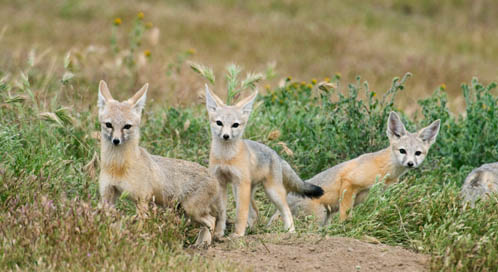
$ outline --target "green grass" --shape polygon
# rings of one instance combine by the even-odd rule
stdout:
[[[59,100],[79,101],[79,93],[64,98],[57,96],[68,84],[55,79],[43,80],[47,76],[42,72],[27,68],[25,76],[1,79],[0,88],[0,149],[3,153],[0,163],[0,223],[2,227],[0,267],[6,269],[64,270],[70,267],[75,270],[128,269],[154,269],[167,267],[183,270],[234,269],[223,264],[187,254],[183,249],[193,243],[196,232],[181,215],[171,210],[154,208],[149,218],[137,218],[132,202],[124,199],[119,202],[118,211],[105,211],[98,207],[97,179],[98,161],[91,161],[98,152],[98,126],[95,104],[85,110],[78,110],[61,107]],[[415,119],[402,115],[409,130],[415,130],[438,118],[442,120],[440,135],[422,167],[404,176],[402,182],[382,191],[381,185],[374,188],[366,202],[354,209],[352,218],[341,225],[335,217],[330,226],[322,229],[308,218],[296,218],[297,232],[360,237],[371,236],[386,244],[397,245],[431,255],[433,270],[495,271],[498,267],[498,230],[497,197],[480,203],[473,209],[464,209],[459,194],[461,183],[472,168],[498,159],[498,115],[497,98],[492,93],[497,84],[484,85],[473,79],[470,84],[461,86],[466,103],[465,116],[449,112],[445,90],[439,87],[432,96],[419,101],[421,110]],[[344,86],[338,75],[322,91],[315,83],[300,83],[289,80],[282,86],[258,98],[245,137],[266,143],[289,161],[304,179],[338,163],[387,146],[385,127],[389,111],[398,110],[394,102],[397,95],[403,92],[406,78],[394,80],[383,96],[370,91],[367,83],[360,79]],[[202,105],[187,108],[161,107],[145,107],[142,129],[142,145],[154,154],[191,160],[207,166],[209,130],[205,110]],[[262,215],[261,223],[249,233],[282,232],[281,222],[267,229],[264,225],[275,209],[259,191],[257,202]],[[279,130],[280,137],[269,137],[270,133]],[[294,153],[286,153],[281,141]],[[80,82],[73,82],[73,87],[86,86]],[[229,214],[234,215],[233,203]]]

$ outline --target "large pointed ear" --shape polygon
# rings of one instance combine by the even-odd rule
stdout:
[[[389,116],[387,128],[387,135],[390,140],[396,140],[400,138],[405,135],[407,134],[406,129],[404,125],[396,112],[392,111],[391,111]]]
[[[148,89],[148,83],[146,83],[136,94],[127,101],[129,103],[133,106],[133,108],[136,112],[140,114],[145,105],[147,91]]]
[[[252,107],[256,98],[258,94],[258,90],[251,95],[238,102],[235,106],[242,110],[243,115],[247,116],[247,118],[250,114],[252,110]]]
[[[418,136],[421,140],[431,145],[434,143],[437,137],[440,127],[440,120],[438,119],[428,126],[424,128],[419,131]]]
[[[99,84],[98,95],[98,105],[99,109],[103,109],[106,103],[107,103],[113,99],[111,95],[107,85],[105,81],[103,80],[101,80]]]
[[[212,113],[216,112],[217,108],[224,105],[224,104],[221,99],[211,92],[207,84],[205,84],[205,91],[206,103],[206,107],[208,111],[208,113]]]

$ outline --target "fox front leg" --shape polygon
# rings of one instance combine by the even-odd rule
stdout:
[[[114,206],[119,195],[119,193],[117,189],[113,186],[109,184],[104,183],[100,183],[99,185],[99,189],[101,197],[101,203],[105,206],[107,206],[114,207]]]
[[[216,225],[215,229],[215,233],[214,235],[216,239],[221,240],[224,235],[226,226],[227,214],[227,202],[228,198],[227,191],[227,184],[221,184],[220,187],[220,194],[218,200],[218,213]]]
[[[340,202],[340,206],[339,210],[340,214],[340,222],[344,222],[347,217],[348,211],[352,208],[353,202],[353,196],[354,194],[352,186],[343,186],[340,191],[342,195]]]
[[[235,227],[235,231],[233,234],[234,237],[239,237],[244,236],[248,220],[250,200],[251,198],[251,180],[241,180],[240,184],[238,184],[236,203],[236,215],[237,217]]]

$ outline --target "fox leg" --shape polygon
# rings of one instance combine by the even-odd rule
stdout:
[[[210,230],[206,227],[202,227],[195,242],[194,247],[206,247],[210,245],[212,240],[212,238]]]
[[[210,245],[212,241],[212,237],[211,232],[214,228],[215,226],[216,218],[210,215],[194,218],[194,220],[202,225],[201,229],[194,245],[196,247],[206,247]]]
[[[247,179],[246,180],[242,179],[239,183],[237,189],[236,208],[237,220],[236,218],[235,231],[233,236],[239,237],[244,236],[246,227],[247,225],[249,210],[251,195],[251,181]]]
[[[332,214],[332,211],[327,207],[324,209],[326,210],[326,214],[322,224],[323,227],[327,226],[328,223]]]
[[[220,184],[220,190],[218,202],[218,206],[219,211],[218,212],[218,216],[215,229],[215,238],[219,239],[223,237],[225,232],[227,216],[227,196],[228,198],[227,191],[227,184]]]
[[[354,194],[352,186],[348,185],[341,187],[340,193],[342,196],[341,198],[339,210],[340,214],[340,222],[342,222],[347,218],[347,214],[350,209],[352,208],[353,202],[353,196]]]
[[[114,186],[105,183],[101,183],[99,187],[100,194],[101,196],[101,200],[104,205],[109,205],[112,207],[115,205],[117,198],[119,195],[119,193]]]
[[[267,178],[267,180],[263,183],[266,193],[270,199],[275,205],[280,212],[281,215],[284,222],[284,226],[286,230],[291,233],[295,232],[295,228],[293,222],[292,214],[288,205],[286,197],[287,193],[280,178],[280,182],[275,181],[278,177],[271,176]]]
[[[251,199],[250,203],[249,208],[248,222],[247,227],[251,228],[254,224],[256,221],[258,216],[258,212],[257,208],[255,204],[254,197],[255,192],[257,188],[254,185],[251,190]],[[232,185],[232,192],[235,199],[238,199],[237,193],[238,194],[237,186]]]
[[[275,212],[269,220],[266,226],[269,227],[273,222],[275,220],[280,216],[280,213],[278,209],[276,212],[275,210]]]
[[[145,194],[136,198],[136,212],[139,217],[143,217],[146,218],[148,217],[149,205],[149,204],[153,199],[154,198],[147,194]]]
[[[182,206],[186,213],[192,220],[201,225],[201,229],[197,238],[195,245],[197,247],[202,247],[210,245],[212,240],[211,232],[214,230],[216,223],[216,218],[209,214],[210,210],[210,207],[205,208],[201,202],[204,196],[197,194],[188,198],[182,202]]]
[[[248,223],[248,227],[251,228],[257,220],[258,218],[258,211],[256,206],[255,205],[255,201],[254,199],[256,188],[257,190],[256,186],[253,186],[251,190],[251,199],[249,209]]]

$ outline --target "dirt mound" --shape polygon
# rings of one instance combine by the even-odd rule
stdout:
[[[264,235],[252,235],[238,239],[227,239],[221,243],[216,243],[210,248],[202,252],[203,256],[240,265],[242,270],[251,269],[255,271],[314,271],[318,270],[331,271],[427,271],[429,258],[427,255],[414,253],[402,248],[378,244],[369,243],[349,238],[339,237],[326,237],[310,234],[303,235],[295,234],[266,234]]]

